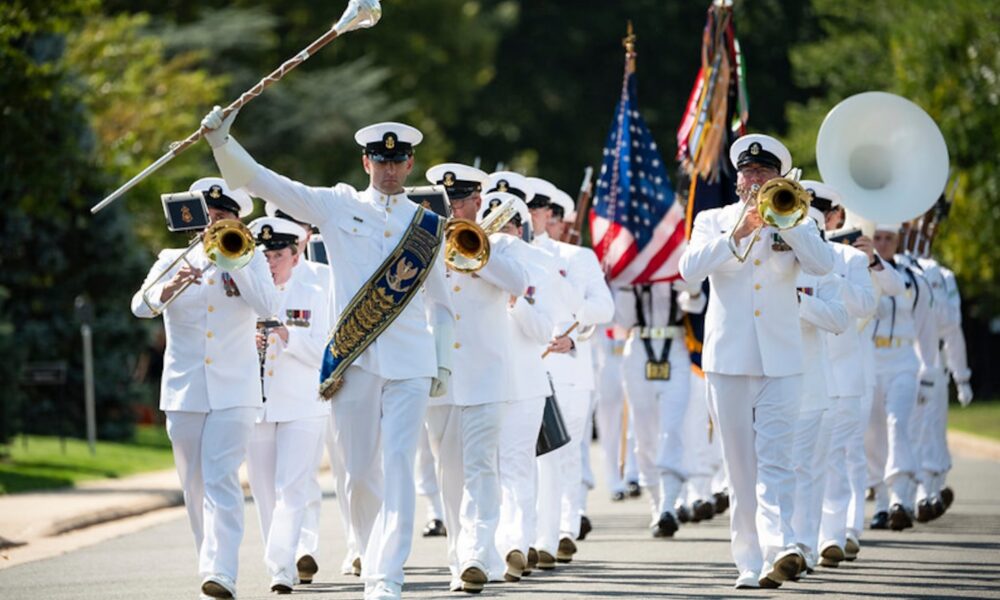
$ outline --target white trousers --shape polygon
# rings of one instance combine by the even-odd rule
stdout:
[[[849,509],[853,495],[848,452],[850,446],[860,440],[861,432],[861,396],[856,396],[834,397],[833,406],[826,418],[829,422],[829,450],[825,458],[825,490],[823,494],[822,509],[818,548],[822,550],[826,545],[835,544],[843,549],[846,542]]]
[[[541,397],[511,402],[504,413],[501,425],[499,452],[499,468],[501,492],[500,519],[496,535],[496,546],[498,561],[490,566],[491,577],[498,573],[502,576],[504,566],[503,561],[510,551],[519,550],[526,555],[535,537],[537,518],[536,508],[537,498],[537,470],[535,450],[546,398]]]
[[[595,419],[604,460],[604,478],[610,494],[625,492],[626,486],[621,467],[622,461],[623,414],[625,403],[625,393],[621,375],[621,356],[609,355],[597,378],[596,403]]]
[[[636,455],[641,483],[650,493],[650,510],[653,523],[664,512],[672,513],[683,483],[687,477],[684,461],[684,448],[683,433],[685,417],[689,403],[690,385],[689,365],[683,345],[679,340],[671,346],[670,359],[672,373],[669,380],[648,380],[645,376],[645,355],[642,349],[639,354],[626,356],[622,366],[627,398],[632,414],[636,440]]]
[[[437,467],[435,456],[431,448],[426,426],[421,432],[416,454],[415,469],[415,481],[417,494],[425,497],[427,501],[427,520],[444,520],[444,515],[440,491],[436,473]]]
[[[829,448],[830,434],[828,408],[801,410],[796,423],[793,450],[791,456],[795,473],[795,493],[792,508],[792,526],[796,543],[803,547],[809,561],[813,565],[818,559],[818,544],[826,470],[825,459]]]
[[[936,499],[943,485],[945,474],[951,469],[951,458],[947,443],[948,375],[942,368],[931,368],[923,372],[920,379],[917,406],[911,421],[911,435],[917,454],[919,489],[918,499]]]
[[[347,509],[362,561],[362,576],[368,585],[383,581],[403,585],[403,566],[411,550],[415,505],[414,458],[430,390],[430,378],[387,380],[353,365],[345,373],[343,387],[331,401],[337,450],[343,458],[345,469],[345,492]]]
[[[883,480],[890,493],[889,502],[893,504],[898,503],[909,509],[913,509],[916,486],[917,459],[910,435],[910,422],[917,401],[917,374],[911,371],[895,371],[897,372],[877,374],[873,408],[873,415],[882,407],[886,416],[885,428],[888,452],[884,466]]]
[[[265,547],[264,560],[271,578],[282,576],[294,580],[297,574],[295,562],[303,520],[310,502],[314,500],[318,484],[317,479],[318,463],[322,450],[324,435],[330,417],[314,417],[285,422],[260,422],[254,426],[247,454],[248,478],[257,509]]]
[[[555,556],[559,540],[565,536],[574,541],[579,533],[579,509],[580,495],[579,490],[582,480],[579,446],[577,442],[584,434],[590,392],[556,382],[554,386],[558,404],[571,440],[568,444],[537,458],[538,470],[538,488],[536,537],[534,547],[540,551],[544,550]]]
[[[858,417],[859,424],[857,429],[848,442],[846,453],[847,469],[851,492],[851,497],[847,508],[846,519],[847,533],[859,540],[864,529],[866,493],[869,486],[869,460],[868,445],[869,433],[871,429],[874,386],[866,386],[865,394],[860,397]]]
[[[172,446],[175,463],[183,490],[185,503],[199,556],[199,571],[202,577],[210,575],[224,575],[235,581],[238,574],[239,548],[243,535],[244,495],[239,479],[238,471],[245,458],[253,426],[259,409],[250,407],[238,407],[205,413],[166,411],[166,428]]]
[[[795,543],[791,523],[795,481],[790,462],[801,395],[801,376],[773,378],[769,377],[737,376],[707,373],[708,393],[716,419],[730,492],[730,510],[731,548],[734,561],[740,573],[761,572],[765,562],[772,563],[777,554],[783,550],[793,548]]]
[[[719,465],[715,457],[717,450],[713,451],[709,437],[709,414],[706,397],[705,380],[700,376],[692,372],[690,378],[689,403],[685,414],[683,428],[684,463],[687,474],[687,493],[682,499],[681,503],[689,505],[697,500],[706,501],[710,499],[712,493],[711,486],[712,478]],[[712,438],[718,437],[712,432]]]
[[[444,520],[448,533],[448,560],[452,578],[457,578],[466,567],[475,566],[487,573],[495,543],[495,535],[500,516],[499,448],[501,424],[506,405],[501,402],[469,406],[444,405],[428,407],[426,420],[430,444],[438,459],[438,476],[444,508]]]

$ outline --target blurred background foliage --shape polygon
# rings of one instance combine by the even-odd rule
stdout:
[[[16,431],[51,432],[53,411],[64,411],[72,429],[79,431],[81,405],[78,323],[73,319],[73,299],[84,293],[95,305],[99,416],[103,437],[127,435],[137,405],[155,406],[159,324],[137,321],[128,312],[128,301],[159,248],[185,244],[183,237],[166,233],[158,194],[186,189],[193,180],[217,172],[206,146],[200,143],[94,218],[88,208],[191,132],[213,104],[225,104],[328,29],[346,3],[303,0],[61,0],[9,0],[0,5],[0,194],[0,379],[17,383],[27,362],[68,360],[70,379],[60,391],[11,385],[0,406],[0,439]],[[366,184],[352,132],[376,120],[404,120],[425,132],[411,183],[419,183],[427,166],[446,160],[481,163],[488,172],[500,163],[549,179],[575,196],[585,166],[597,164],[622,82],[622,35],[630,18],[638,36],[640,106],[666,158],[674,154],[676,129],[700,62],[701,39],[708,1],[622,0],[383,0],[383,19],[374,29],[346,34],[243,110],[233,132],[261,162],[307,184]],[[951,215],[938,238],[934,253],[957,273],[965,301],[966,325],[978,393],[996,393],[998,381],[985,364],[1000,325],[1000,248],[1000,182],[998,178],[1000,36],[998,4],[990,0],[737,0],[735,21],[747,67],[751,129],[785,138],[806,175],[815,177],[814,140],[825,112],[846,96],[865,90],[884,90],[908,97],[928,111],[944,132],[959,183]]]

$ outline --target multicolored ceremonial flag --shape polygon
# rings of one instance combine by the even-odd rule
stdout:
[[[735,190],[736,174],[728,156],[731,143],[747,132],[748,105],[745,81],[746,75],[733,24],[732,3],[713,1],[709,9],[703,34],[702,63],[691,92],[683,118],[677,133],[678,152],[677,158],[682,170],[690,179],[685,212],[685,239],[689,238],[694,219],[700,211],[725,206],[738,200]],[[700,373],[704,320],[704,314],[689,314],[685,317],[686,339],[694,370]],[[707,296],[710,292],[707,281],[701,286]]]
[[[638,109],[634,43],[635,39],[629,23],[629,35],[624,41],[626,49],[626,65],[621,95],[604,150],[590,223],[593,247],[611,285],[631,285],[673,280],[679,276],[678,263],[685,241],[683,208],[675,199],[664,162],[649,130]]]

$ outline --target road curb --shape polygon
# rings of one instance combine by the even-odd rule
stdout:
[[[1000,462],[1000,443],[991,439],[975,435],[954,430],[948,430],[947,435],[949,449],[953,452],[964,457],[971,458],[995,461]]]
[[[40,533],[42,537],[52,537],[122,519],[134,517],[158,510],[179,506],[183,504],[183,492],[178,492],[164,494],[160,497],[146,499],[130,503],[126,506],[116,506],[55,521]]]

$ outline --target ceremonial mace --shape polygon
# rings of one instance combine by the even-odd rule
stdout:
[[[374,26],[382,16],[379,0],[351,0],[338,22],[327,32],[297,54],[283,63],[275,70],[257,83],[224,109],[223,118],[227,117],[261,94],[266,88],[280,80],[288,73],[343,33]],[[168,152],[162,156],[100,202],[90,209],[94,215],[161,167],[201,139],[207,130],[204,126],[200,128],[182,141],[172,143]]]

